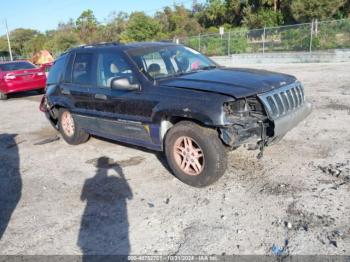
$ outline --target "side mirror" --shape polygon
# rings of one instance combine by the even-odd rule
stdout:
[[[123,78],[116,78],[112,79],[111,83],[111,87],[112,89],[121,90],[127,90],[131,91],[134,90],[139,90],[140,86],[139,84],[134,84],[130,83],[130,82],[129,78],[125,77],[121,77]]]

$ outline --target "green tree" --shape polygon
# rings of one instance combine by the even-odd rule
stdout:
[[[51,53],[55,55],[58,55],[63,52],[70,48],[78,45],[81,44],[81,39],[80,41],[79,36],[74,22],[71,18],[67,23],[61,23],[59,24],[57,29],[55,30],[48,31],[46,32],[46,36],[47,40],[44,46],[44,49],[47,49]]]
[[[271,9],[264,8],[258,9],[258,10],[254,12],[251,7],[248,7],[244,9],[244,13],[243,24],[249,27],[250,28],[254,28],[271,27],[283,24],[283,16],[281,12],[282,11],[275,11]]]
[[[219,26],[225,23],[226,21],[226,14],[227,10],[226,8],[226,4],[224,0],[207,0],[203,10],[199,13],[197,14],[197,18],[201,25],[207,28],[213,26]]]
[[[121,37],[121,41],[124,42],[140,41],[153,40],[157,35],[160,30],[160,26],[158,22],[154,19],[153,18],[148,16],[143,12],[135,12],[130,15],[126,28],[126,30],[122,33]]]
[[[24,46],[25,53],[29,55],[33,55],[37,52],[44,49],[44,46],[47,40],[46,36],[43,34],[39,33],[25,43],[25,48]]]
[[[78,35],[72,32],[58,31],[54,32],[50,38],[50,40],[45,43],[44,48],[45,49],[47,49],[51,53],[55,55],[58,55],[63,52],[70,48],[71,48],[80,44],[80,41]]]
[[[1,36],[0,39],[0,52],[8,52],[8,46],[7,41],[5,36]]]
[[[27,45],[28,41],[37,36],[40,34],[38,31],[30,29],[19,28],[10,32],[11,45],[13,52],[19,55],[30,55],[28,54]]]
[[[297,22],[309,22],[315,19],[323,20],[332,18],[340,9],[346,5],[347,1],[345,0],[307,0],[309,1],[301,0],[292,0],[294,1],[289,0],[290,2],[290,10],[293,17]]]
[[[183,5],[174,5],[174,8],[166,7],[162,12],[158,12],[155,16],[155,18],[158,22],[161,28],[161,33],[157,35],[157,39],[169,39],[173,37],[181,37],[189,35],[195,35],[199,34],[202,30],[202,28],[194,17],[192,12],[184,7]]]
[[[98,24],[97,20],[94,15],[92,10],[88,9],[88,10],[83,11],[76,21],[76,25],[79,35],[80,39],[85,43],[89,43],[93,38],[94,40],[94,34],[96,33]]]
[[[105,25],[101,25],[98,27],[97,34],[97,39],[104,42],[120,41],[121,39],[121,35],[126,29],[127,24],[128,20],[128,14],[124,12],[118,12],[120,13],[112,12],[109,16],[109,17]]]
[[[241,25],[243,18],[243,11],[245,6],[247,5],[248,1],[236,0],[227,0],[225,1],[226,9],[226,23],[228,23],[232,25],[237,26]]]

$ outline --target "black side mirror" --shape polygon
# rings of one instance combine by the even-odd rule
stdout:
[[[134,90],[138,90],[140,89],[140,85],[138,84],[134,84],[130,83],[130,82],[129,78],[125,77],[121,77],[117,78],[114,78],[111,82],[111,87],[112,89],[121,90],[130,90],[130,91]]]

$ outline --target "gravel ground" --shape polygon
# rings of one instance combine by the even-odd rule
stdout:
[[[283,248],[285,254],[329,254],[350,255],[350,194],[350,64],[259,65],[255,66],[296,75],[305,84],[306,94],[314,104],[314,112],[278,144],[266,149],[264,159],[256,160],[257,151],[247,151],[242,148],[230,153],[228,170],[222,179],[212,186],[204,189],[195,189],[182,184],[168,172],[162,156],[146,150],[95,138],[80,146],[68,146],[52,128],[38,109],[40,97],[34,93],[18,95],[0,104],[1,119],[0,126],[0,254],[224,254],[272,254],[272,246]]]

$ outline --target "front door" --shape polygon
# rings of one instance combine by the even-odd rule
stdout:
[[[94,107],[94,116],[96,120],[96,124],[94,132],[99,135],[126,142],[152,148],[158,147],[152,138],[152,129],[153,127],[151,122],[152,110],[156,104],[154,101],[147,99],[147,93],[142,85],[138,90],[133,90],[111,89],[112,80],[118,78],[128,78],[131,83],[141,83],[122,53],[115,51],[113,52],[102,52],[96,55],[96,67],[97,69],[96,84],[91,90]]]

